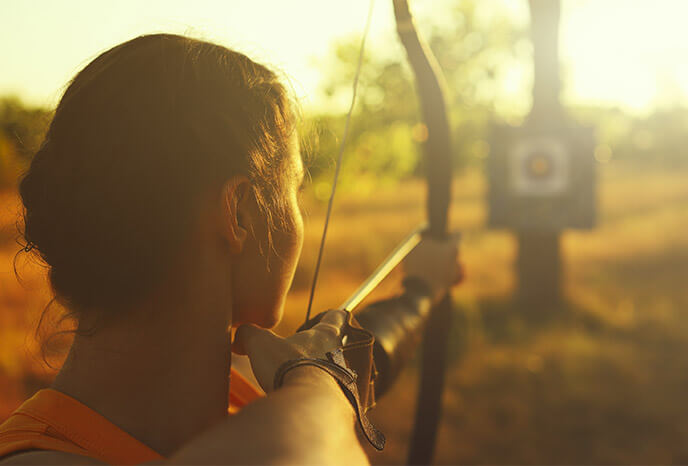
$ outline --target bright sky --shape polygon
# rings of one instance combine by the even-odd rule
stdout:
[[[360,35],[368,9],[368,0],[349,0],[337,2],[328,0],[60,0],[0,0],[0,94],[14,93],[33,103],[53,106],[70,77],[99,53],[116,44],[142,33],[159,32],[189,33],[239,49],[254,58],[280,68],[291,77],[306,106],[316,104],[319,73],[314,61],[327,55],[334,40],[349,35]],[[629,110],[644,112],[658,104],[665,105],[688,95],[688,32],[685,22],[688,17],[688,0],[564,0],[562,24],[562,55],[567,79],[565,97],[568,102],[617,105]],[[380,47],[392,28],[391,0],[377,0],[369,46]],[[411,4],[419,17],[441,15],[442,0],[417,0]],[[523,17],[527,0],[480,0],[508,10],[512,14]]]
[[[562,57],[565,62],[564,70],[568,72],[566,87],[568,100],[616,105],[632,110],[644,112],[657,105],[666,106],[677,103],[686,104],[688,94],[688,0],[565,0],[561,35],[562,45]]]

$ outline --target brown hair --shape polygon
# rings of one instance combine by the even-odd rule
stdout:
[[[160,34],[138,37],[104,52],[77,74],[64,93],[42,145],[20,185],[20,194],[25,208],[23,234],[27,250],[35,249],[49,268],[49,278],[57,300],[77,318],[94,310],[112,311],[134,303],[160,279],[189,234],[196,218],[200,196],[235,175],[244,174],[250,179],[257,202],[272,228],[279,223],[283,209],[284,165],[294,122],[288,95],[275,73],[240,53],[215,44],[176,35]]]

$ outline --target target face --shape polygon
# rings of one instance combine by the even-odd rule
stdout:
[[[560,141],[550,138],[522,140],[515,145],[509,155],[510,163],[511,187],[515,194],[522,195],[547,196],[560,194],[566,192],[569,182],[569,155],[564,145]]]

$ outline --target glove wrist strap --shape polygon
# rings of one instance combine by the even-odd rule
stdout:
[[[355,371],[348,368],[341,349],[326,353],[327,359],[306,358],[302,358],[290,360],[282,364],[278,369],[275,375],[274,384],[274,388],[277,389],[283,385],[285,376],[289,371],[297,367],[306,366],[314,366],[326,372],[335,379],[354,409],[359,427],[370,444],[378,450],[383,450],[385,443],[385,436],[371,424],[366,415],[364,409],[361,405],[360,398],[356,381],[358,377]]]

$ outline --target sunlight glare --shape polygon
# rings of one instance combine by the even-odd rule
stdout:
[[[563,67],[565,79],[564,96],[568,102],[621,106],[626,110],[644,113],[659,105],[677,104],[685,100],[688,90],[688,67],[685,62],[688,52],[688,37],[684,23],[688,17],[688,2],[684,0],[614,0],[592,1],[569,0],[564,2],[562,12],[563,19],[561,35]]]

